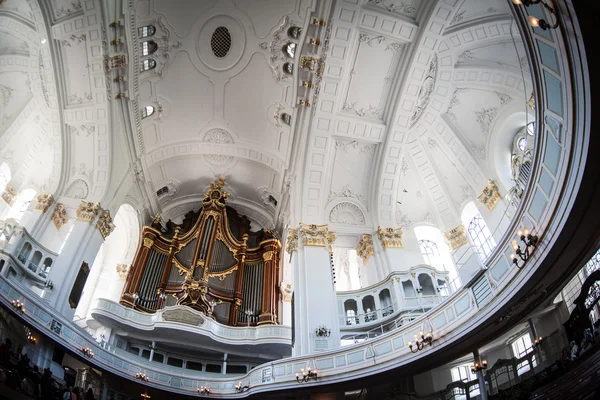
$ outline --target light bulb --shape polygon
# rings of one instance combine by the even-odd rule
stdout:
[[[512,245],[515,250],[517,250],[519,247],[516,241],[512,241]]]
[[[520,0],[512,0],[513,4],[517,5],[521,5],[522,3],[522,1]]]
[[[517,232],[517,236],[519,237],[523,236],[523,232],[522,230],[518,230]]]
[[[511,253],[510,256],[511,260],[514,260],[516,257],[517,256],[513,253]]]
[[[523,232],[523,233],[525,236],[529,236],[530,232],[529,229],[525,228]]]
[[[412,346],[412,341],[409,341],[408,343],[409,347]]]
[[[531,26],[535,28],[535,27],[539,27],[539,19],[533,16],[529,16],[528,19]]]

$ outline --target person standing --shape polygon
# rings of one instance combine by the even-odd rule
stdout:
[[[95,400],[95,397],[92,388],[88,388],[87,392],[86,392],[84,400]]]

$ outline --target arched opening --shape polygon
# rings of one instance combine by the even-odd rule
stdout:
[[[451,279],[455,279],[458,275],[449,247],[440,230],[430,226],[419,226],[414,228],[415,235],[419,243],[420,250],[425,263],[441,271],[449,271]]]
[[[443,280],[437,279],[437,289],[441,296],[445,297],[449,295],[449,292],[447,282]]]
[[[358,315],[357,317],[358,311],[357,304],[355,300],[349,299],[344,302],[344,308],[346,316],[346,325],[351,325],[358,324],[359,322]]]
[[[142,56],[147,56],[152,54],[158,49],[158,45],[152,40],[148,40],[150,41],[144,41],[142,44]]]
[[[291,115],[286,113],[282,113],[280,117],[282,122],[286,125],[291,125]]]
[[[285,62],[287,63],[284,63],[282,68],[284,73],[288,75],[293,75],[293,64],[289,62]]]
[[[144,119],[150,116],[154,113],[155,110],[153,106],[147,105],[142,109],[141,118]]]
[[[483,261],[489,256],[495,247],[496,243],[491,234],[486,223],[473,202],[469,202],[464,208],[461,217],[463,223],[467,228],[468,236],[474,251],[478,254],[479,258]]]
[[[293,59],[295,56],[296,47],[297,45],[296,44],[292,42],[288,42],[283,46],[282,50],[285,56]]]
[[[146,59],[142,61],[141,66],[141,72],[147,71],[156,67],[156,61],[152,59]]]
[[[2,162],[0,165],[0,193],[3,192],[6,186],[11,180],[12,178],[10,168],[6,162]]]
[[[30,254],[32,250],[32,245],[28,242],[26,242],[23,246],[18,256],[18,260],[22,262],[22,263],[26,263]]]
[[[42,258],[42,253],[39,251],[35,251],[30,262],[29,261],[28,269],[32,270],[30,271],[36,272],[40,262]]]
[[[409,281],[402,281],[403,292],[405,298],[415,298],[416,294],[412,281],[408,280]]]
[[[381,306],[382,314],[383,318],[384,317],[393,313],[394,311],[391,296],[389,289],[385,288],[379,294],[379,298]]]
[[[289,28],[287,32],[288,36],[292,39],[299,39],[300,36],[302,32],[302,28],[301,28],[297,26],[293,26]]]
[[[423,273],[418,275],[418,280],[421,290],[422,295],[429,296],[436,295],[436,291],[433,285],[433,283],[431,277],[427,274],[423,274]]]
[[[375,303],[373,296],[369,295],[366,295],[362,300],[363,312],[364,310],[365,316],[365,322],[368,322],[376,320],[377,318]]]
[[[48,257],[44,260],[43,265],[43,267],[39,274],[41,277],[46,278],[51,268],[53,261],[50,257]]]
[[[140,38],[144,38],[149,37],[154,35],[156,31],[156,28],[152,25],[147,25],[138,28],[138,35]]]

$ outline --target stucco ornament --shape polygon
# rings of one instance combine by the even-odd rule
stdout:
[[[402,228],[384,228],[379,225],[377,231],[378,237],[382,243],[383,249],[390,248],[403,248],[402,240],[403,238],[403,232]]]

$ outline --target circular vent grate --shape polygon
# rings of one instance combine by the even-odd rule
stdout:
[[[214,32],[211,39],[211,48],[214,54],[217,58],[221,58],[225,57],[228,53],[230,49],[231,45],[231,36],[227,28],[223,27],[218,27]]]

